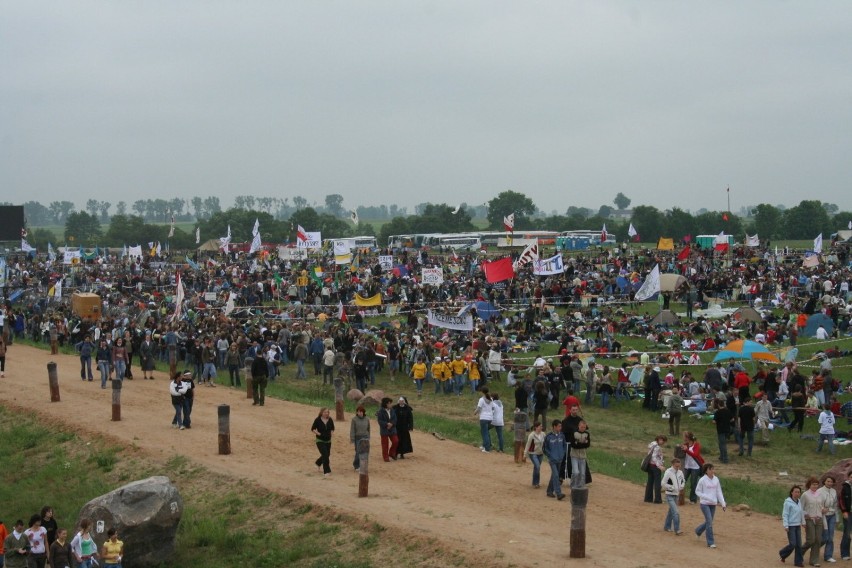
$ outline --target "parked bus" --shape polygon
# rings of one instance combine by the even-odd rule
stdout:
[[[608,233],[605,242],[601,242],[602,231],[584,230],[575,230],[573,231],[567,231],[560,233],[556,240],[556,246],[557,250],[582,250],[592,246],[612,246],[616,245],[616,240],[613,234]]]
[[[440,234],[428,236],[423,240],[423,246],[427,246],[431,248],[449,248],[457,250],[463,250],[472,251],[481,249],[481,240],[478,234],[474,233],[458,233],[456,234]]]
[[[335,239],[323,239],[324,248],[333,248],[335,241],[345,241],[350,251],[353,250],[373,249],[377,248],[377,241],[375,237],[371,236],[358,236],[354,237],[347,237]]]

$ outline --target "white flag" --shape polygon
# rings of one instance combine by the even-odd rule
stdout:
[[[234,311],[235,307],[235,298],[236,294],[234,292],[230,292],[226,304],[224,311],[224,315],[228,316],[232,312]]]
[[[759,238],[757,234],[753,236],[746,235],[746,246],[751,247],[758,247],[760,246],[760,242]]]
[[[249,254],[252,254],[256,252],[261,249],[261,236],[259,232],[254,235],[249,251]]]
[[[231,232],[230,225],[228,225],[227,230],[227,235],[219,239],[220,243],[219,247],[224,251],[222,252],[227,252],[231,239]]]
[[[50,261],[54,261],[56,259],[56,255],[51,243],[49,241],[48,246],[48,258]]]
[[[512,213],[504,217],[503,223],[506,231],[513,232],[514,228],[515,220],[515,215],[516,214]]]
[[[184,286],[183,286],[180,273],[178,272],[176,275],[176,284],[175,305],[175,309],[174,313],[172,317],[172,321],[179,321],[181,317],[182,308],[182,304],[184,300],[185,294]]]
[[[813,246],[813,251],[818,254],[822,253],[823,241],[823,237],[821,232],[816,238],[814,241]]]
[[[195,242],[196,244],[200,244],[200,226],[196,228],[195,237]]]
[[[631,222],[628,229],[628,236],[632,238],[633,237],[635,237],[638,233],[634,227]]]
[[[56,283],[54,287],[54,299],[61,299],[62,295],[63,280],[61,278],[56,281]]]
[[[355,225],[359,225],[359,217],[356,211],[352,210],[350,214],[350,218]]]
[[[21,238],[21,250],[24,252],[29,252],[37,250],[29,244],[25,238]]]
[[[255,236],[259,234],[259,218],[258,220],[257,217],[252,230],[252,235]]]
[[[719,245],[725,245],[729,242],[727,237],[724,232],[723,230],[714,240],[714,244]]]
[[[648,275],[640,288],[635,295],[635,301],[644,301],[661,291],[661,286],[659,265],[657,264],[654,268]]]
[[[538,242],[530,244],[526,247],[517,260],[514,264],[516,270],[521,267],[531,262],[533,262],[539,258],[538,247]]]

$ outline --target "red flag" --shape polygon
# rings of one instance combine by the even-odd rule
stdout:
[[[513,264],[511,258],[507,257],[496,261],[483,263],[483,269],[485,273],[487,282],[494,283],[513,278],[514,274]]]
[[[605,243],[607,239],[607,231],[606,226],[604,223],[602,228],[601,235],[601,244]]]
[[[340,301],[338,307],[338,312],[337,317],[339,321],[344,322],[348,322],[348,318],[347,316],[343,305]]]
[[[503,223],[505,230],[509,232],[513,232],[515,220],[515,215],[512,213],[504,217]]]
[[[689,243],[692,241],[692,237],[690,234],[683,236],[683,240],[685,243]]]
[[[303,242],[308,240],[308,237],[305,230],[304,229],[301,225],[297,225],[297,230],[296,237],[297,235],[297,240]]]
[[[716,243],[714,246],[714,250],[721,252],[726,252],[729,248],[729,244],[727,243]]]
[[[691,250],[689,246],[685,246],[680,252],[677,257],[678,260],[684,260],[688,259],[690,254]]]
[[[728,221],[729,219],[728,215],[727,213],[723,213],[722,217],[723,221]]]

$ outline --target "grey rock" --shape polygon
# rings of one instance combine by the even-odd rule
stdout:
[[[175,549],[175,538],[183,511],[183,502],[177,489],[166,476],[155,476],[133,482],[92,500],[83,507],[79,515],[78,522],[87,517],[92,523],[92,535],[98,546],[99,550],[106,539],[108,528],[117,528],[120,540],[124,541],[125,555],[121,564],[126,568],[136,568],[161,565],[172,557]]]

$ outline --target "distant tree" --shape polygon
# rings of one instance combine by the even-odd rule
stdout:
[[[49,210],[54,224],[63,224],[67,218],[74,210],[74,204],[69,201],[54,201],[49,204]]]
[[[205,218],[204,202],[200,197],[196,196],[191,198],[190,202],[193,209],[194,215],[197,221]]]
[[[132,204],[131,209],[139,216],[145,218],[148,209],[148,205],[147,200],[137,200]]]
[[[204,209],[207,216],[211,216],[222,211],[219,198],[214,196],[211,196],[204,199]]]
[[[116,214],[119,215],[125,215],[126,213],[127,205],[125,201],[119,201],[116,205]]]
[[[850,222],[852,222],[852,212],[846,211],[841,212],[833,216],[831,223],[834,230],[833,232],[837,230],[846,230],[850,229]]]
[[[664,216],[656,207],[650,206],[638,206],[633,208],[631,217],[631,221],[643,241],[648,242],[656,242],[660,236],[670,237],[673,235],[661,235],[664,225]]]
[[[671,237],[677,239],[682,239],[685,235],[690,234],[694,235],[695,228],[694,225],[695,221],[691,214],[679,208],[675,207],[665,213],[664,222],[661,232],[665,233],[663,236]]]
[[[96,216],[82,211],[80,212],[74,212],[68,215],[65,225],[64,237],[68,241],[72,241],[76,244],[87,246],[97,244],[102,237],[101,225]]]
[[[28,226],[41,226],[51,224],[52,218],[51,211],[45,206],[39,202],[35,201],[29,201],[23,204],[24,211]]]
[[[107,222],[109,219],[109,210],[111,206],[111,203],[107,201],[99,201],[99,207],[101,222]]]
[[[254,209],[255,203],[255,197],[250,195],[241,195],[234,198],[234,207],[238,209],[247,210]]]
[[[515,228],[520,229],[530,227],[528,218],[536,212],[536,207],[532,200],[524,194],[510,190],[502,192],[488,202],[487,220],[491,229],[501,229],[503,226],[503,219],[510,214],[514,213],[515,217]]]
[[[328,213],[336,217],[342,217],[344,212],[343,205],[344,199],[342,195],[336,194],[330,194],[325,196],[325,206],[327,213]]]
[[[177,218],[183,216],[183,212],[186,205],[186,201],[181,198],[174,198],[168,201],[170,212]]]
[[[297,211],[307,208],[307,201],[304,197],[300,196],[295,196],[293,199],[294,206]]]
[[[57,239],[55,234],[51,230],[44,228],[35,228],[28,231],[27,239],[29,244],[37,248],[41,252],[46,252],[48,243],[57,244]]]
[[[786,234],[782,236],[789,239],[814,239],[820,232],[826,237],[833,231],[831,222],[827,211],[819,200],[803,200],[796,206],[786,210],[783,214],[782,221]]]
[[[831,203],[822,203],[823,207],[825,210],[829,215],[833,215],[835,214],[839,211],[839,207],[835,204]]]
[[[402,216],[398,216],[393,218],[382,226],[378,238],[378,244],[383,247],[387,246],[388,238],[392,235],[398,235],[409,234],[413,232],[409,224],[408,218]]]
[[[566,211],[566,216],[571,217],[577,217],[585,219],[589,217],[594,213],[591,209],[583,207],[573,206],[569,206]]]
[[[782,212],[772,205],[764,203],[756,206],[752,211],[754,221],[753,226],[753,230],[761,239],[771,239],[776,238],[780,235],[783,228],[781,226]]]
[[[621,192],[619,192],[616,196],[613,201],[618,210],[624,210],[628,208],[632,201]]]
[[[463,209],[455,214],[451,213],[456,209],[446,204],[426,204],[419,215],[413,216],[408,219],[408,224],[412,232],[420,233],[439,232],[451,233],[471,231],[475,229],[469,213]]]
[[[598,216],[605,219],[610,217],[614,211],[614,209],[607,205],[602,205],[599,209]]]
[[[88,212],[93,216],[97,216],[100,208],[99,205],[99,201],[92,199],[88,199],[85,207]]]

